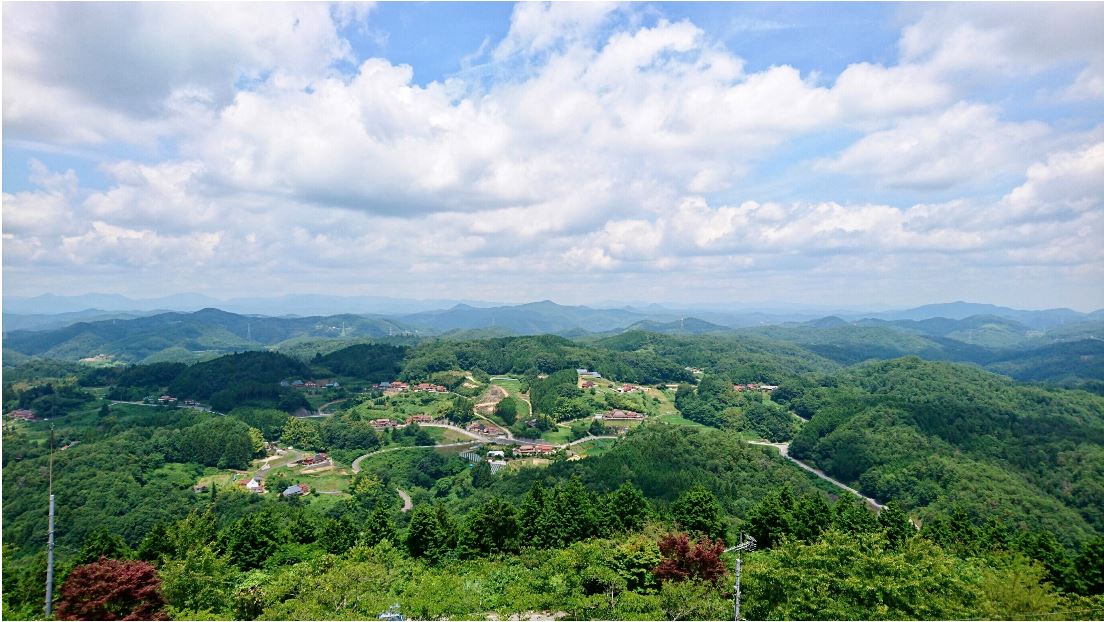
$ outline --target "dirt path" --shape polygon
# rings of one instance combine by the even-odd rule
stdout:
[[[796,459],[789,455],[788,450],[789,443],[773,443],[766,441],[745,441],[749,444],[774,447],[778,450],[781,456],[789,460],[805,470],[814,474],[820,478],[831,483],[836,486],[853,494],[864,500],[866,504],[878,511],[885,507],[873,499],[863,495],[858,491],[831,477],[822,471],[806,464]]]
[[[396,490],[403,501],[403,505],[400,511],[404,513],[411,510],[413,506],[412,500],[409,494],[402,489],[396,488]]]
[[[332,415],[332,413],[326,413],[325,410],[328,406],[338,403],[346,401],[351,398],[343,398],[335,400],[323,404],[319,406],[318,411],[319,416],[327,415]]]
[[[615,435],[589,435],[587,436],[570,442],[566,444],[558,447],[564,447],[564,448],[591,441],[601,439],[618,439],[619,437]]]

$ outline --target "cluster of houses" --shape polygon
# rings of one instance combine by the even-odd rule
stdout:
[[[746,384],[734,384],[733,388],[736,392],[753,391],[759,391],[765,393],[769,393],[779,388],[779,386],[759,383],[748,383]]]
[[[386,395],[393,395],[407,391],[418,392],[443,393],[448,393],[449,389],[442,385],[431,383],[419,383],[413,386],[408,383],[396,380],[396,381],[386,381],[371,385],[373,389],[382,391]]]
[[[699,368],[687,366],[684,369],[694,375],[703,375],[703,370]]]
[[[479,420],[470,422],[466,427],[466,430],[473,433],[491,437],[504,437],[505,435],[504,431],[492,424]]]
[[[370,423],[373,428],[378,431],[382,431],[393,428],[397,426],[396,422],[388,418],[379,418],[371,421]]]
[[[11,418],[21,420],[28,421],[32,421],[36,419],[33,411],[28,409],[17,409],[8,414]]]
[[[644,414],[637,412],[619,409],[613,409],[599,415],[603,420],[612,421],[640,421],[644,420],[645,416]]]
[[[259,474],[248,480],[243,480],[240,484],[245,487],[247,491],[257,494],[264,494],[266,490],[263,479]],[[310,493],[310,488],[307,484],[297,483],[288,487],[280,493],[282,497],[293,497],[305,495]],[[203,485],[198,485],[193,487],[194,492],[199,493],[207,491],[207,486]]]
[[[149,396],[143,399],[144,403],[151,404],[163,405],[167,406],[174,405],[180,400],[178,398],[165,394],[167,395],[155,396]],[[193,399],[186,399],[181,402],[184,406],[195,407],[199,407],[202,405],[199,402]]]
[[[537,444],[533,445],[520,445],[514,449],[514,456],[520,456],[550,455],[555,453],[557,449],[554,445],[544,444]]]
[[[617,392],[623,394],[633,393],[644,390],[640,387],[635,385],[629,384],[624,384],[616,390]]]
[[[332,461],[326,452],[320,452],[310,456],[304,457],[297,461],[291,462],[290,465],[300,465],[306,468],[318,468],[333,465]]]

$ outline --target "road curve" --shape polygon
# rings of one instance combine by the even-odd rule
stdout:
[[[766,441],[745,441],[749,444],[774,447],[778,450],[781,456],[789,460],[805,470],[814,474],[820,478],[831,483],[836,486],[853,494],[864,500],[868,505],[878,511],[883,509],[884,505],[869,497],[864,496],[860,492],[829,476],[825,473],[798,460],[789,455],[788,450],[789,443],[773,443]]]

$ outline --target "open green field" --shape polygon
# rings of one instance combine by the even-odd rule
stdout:
[[[434,427],[422,427],[438,444],[445,444],[469,441],[474,440],[468,436],[451,429]]]
[[[594,440],[581,443],[572,447],[571,450],[580,455],[587,457],[592,457],[599,456],[609,451],[618,441],[614,439],[596,439]]]
[[[569,442],[571,439],[571,429],[564,427],[556,426],[556,427],[541,434],[541,438],[555,444],[563,444]]]
[[[673,414],[664,414],[649,418],[651,421],[671,425],[680,425],[704,428],[708,426],[686,419],[679,414],[675,413]]]
[[[351,406],[347,410],[359,412],[362,417],[374,418],[390,418],[398,420],[404,420],[409,416],[416,414],[425,413],[436,416],[448,407],[455,396],[448,394],[442,394],[422,392],[412,393],[410,391],[382,398],[384,404],[374,404],[375,400],[367,400],[355,406]]]

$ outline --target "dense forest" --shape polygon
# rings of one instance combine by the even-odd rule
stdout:
[[[4,619],[41,617],[48,451],[52,427],[57,500],[58,616],[65,618],[108,618],[111,598],[145,617],[236,619],[373,618],[397,603],[406,616],[468,618],[557,611],[572,619],[699,619],[731,616],[733,556],[723,549],[750,533],[760,548],[744,557],[743,600],[748,618],[1100,618],[1104,613],[1104,491],[1104,398],[1089,392],[1017,382],[970,365],[908,357],[861,362],[759,334],[682,336],[629,332],[574,341],[554,336],[424,340],[408,345],[365,343],[286,354],[247,351],[202,362],[99,366],[33,359],[4,373],[4,411],[27,407],[51,421],[6,422],[3,451]],[[419,411],[461,426],[473,421],[493,375],[508,376],[509,394],[486,411],[526,435],[569,431],[568,439],[617,434],[590,416],[606,408],[640,408],[646,420],[584,458],[563,451],[525,467],[492,472],[486,460],[463,459],[439,428],[378,426],[381,417],[400,422]],[[295,473],[279,468],[265,480],[273,494],[250,494],[241,486],[268,456],[290,449],[324,453],[339,466],[318,480],[338,489],[288,498],[278,492],[296,483]],[[789,443],[789,453],[888,506],[875,513],[844,490],[799,468],[754,439]],[[593,369],[611,382],[650,386],[645,398],[581,389],[577,368]],[[442,385],[449,392],[385,396],[375,384],[396,379]],[[133,403],[163,393],[203,403],[201,409]],[[303,392],[290,380],[340,380],[340,388]],[[290,417],[325,400],[337,405],[322,418]],[[661,391],[668,391],[672,413],[662,416]],[[125,575],[128,595],[107,588]],[[777,386],[769,390],[739,390],[746,382]]]

